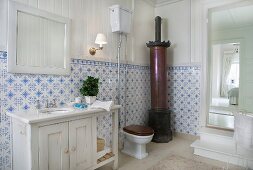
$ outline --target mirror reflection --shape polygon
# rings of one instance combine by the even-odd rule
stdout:
[[[240,110],[252,111],[253,109],[252,101],[253,95],[252,89],[253,85],[252,77],[253,71],[252,65],[253,61],[253,5],[244,6],[236,5],[234,6],[228,6],[210,10],[208,22],[209,26],[209,62],[210,84],[210,96],[208,121],[207,125],[225,129],[234,129],[234,119],[233,112]]]
[[[236,106],[238,105],[239,99],[239,82],[240,62],[239,57],[240,59],[239,52],[240,44],[238,43],[230,43],[226,44],[219,44],[213,45],[212,50],[212,58],[213,62],[212,75],[212,83],[211,106],[217,106],[230,107],[231,105]]]

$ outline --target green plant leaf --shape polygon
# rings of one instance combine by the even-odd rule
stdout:
[[[97,95],[99,91],[99,85],[98,87],[99,82],[99,78],[91,77],[93,76],[88,76],[87,79],[86,78],[83,82],[82,88],[81,86],[80,93],[84,96],[97,96]]]

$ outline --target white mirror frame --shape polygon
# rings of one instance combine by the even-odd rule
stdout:
[[[208,117],[207,115],[209,108],[209,101],[210,95],[209,93],[210,85],[209,67],[208,62],[209,64],[208,58],[209,60],[208,53],[209,55],[208,48],[209,43],[208,34],[208,11],[213,8],[222,7],[225,5],[234,5],[240,3],[240,5],[246,4],[252,4],[252,0],[191,0],[191,58],[201,58],[201,89],[200,106],[200,128],[202,127],[206,127],[207,125],[207,121]]]
[[[7,71],[13,73],[18,73],[39,74],[43,74],[64,75],[69,75],[70,73],[70,55],[69,50],[70,28],[70,19],[68,18],[62,17],[36,8],[30,7],[26,5],[9,0],[8,17],[8,40],[7,44],[8,44],[7,50],[8,54],[8,59],[7,57],[8,64]],[[64,57],[63,55],[64,63],[64,68],[39,67],[25,66],[17,65],[17,15],[19,11],[45,18],[65,24],[65,28],[64,49]]]

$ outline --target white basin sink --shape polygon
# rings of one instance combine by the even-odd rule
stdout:
[[[43,109],[39,110],[39,113],[54,114],[59,114],[66,113],[74,111],[74,109],[72,108],[45,108],[47,109]]]

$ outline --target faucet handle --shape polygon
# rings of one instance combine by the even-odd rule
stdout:
[[[46,101],[45,107],[48,108],[49,108],[49,102],[47,98]]]
[[[53,99],[53,107],[57,107],[56,100],[57,99]]]

